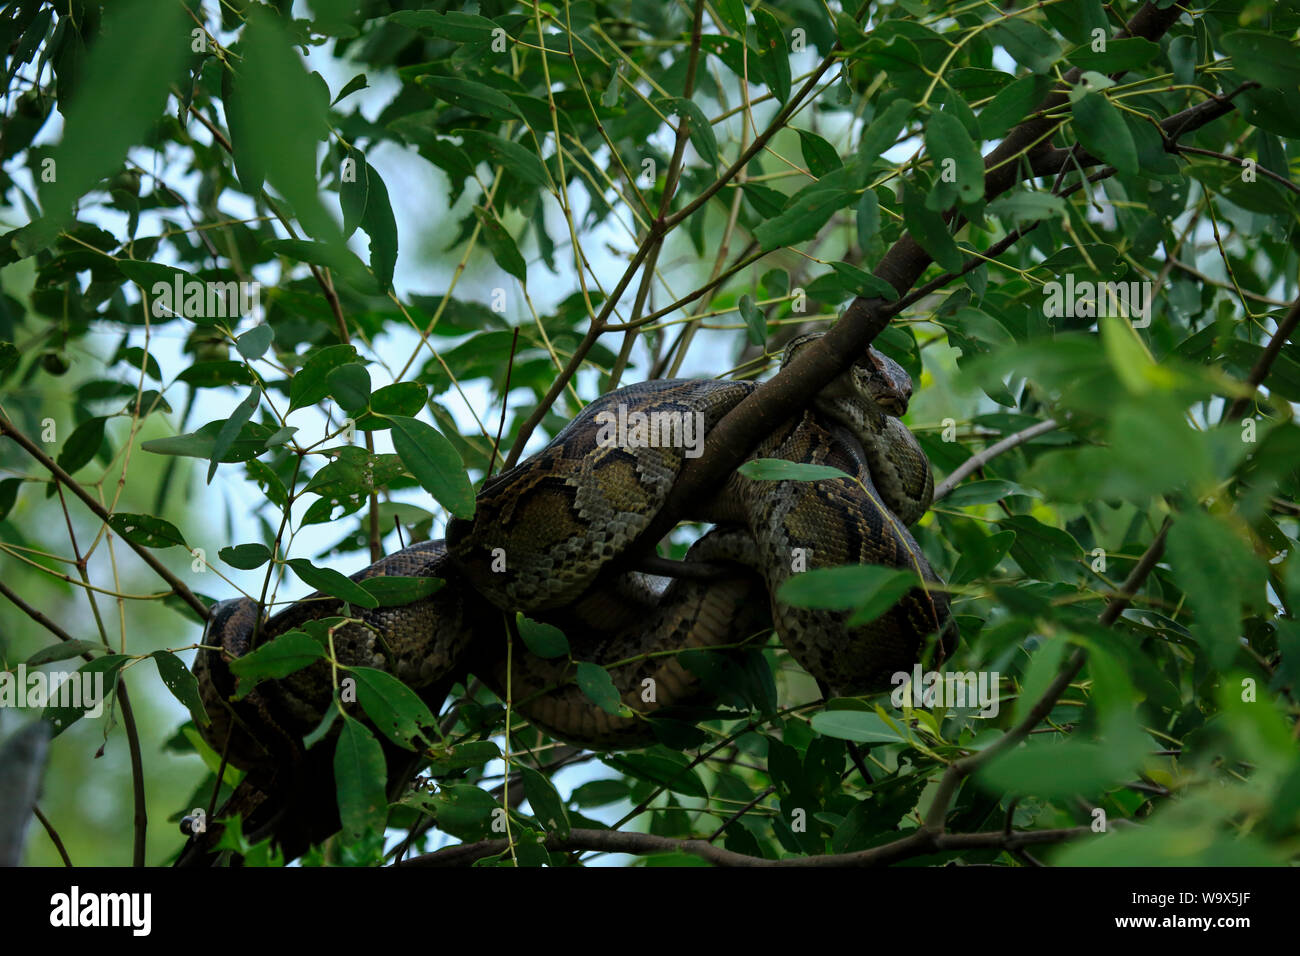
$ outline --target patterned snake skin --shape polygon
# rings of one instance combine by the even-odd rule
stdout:
[[[776,629],[789,652],[832,696],[881,690],[895,671],[910,670],[931,634],[943,653],[952,622],[941,584],[907,529],[929,506],[933,486],[929,462],[902,422],[912,384],[897,364],[873,350],[820,393],[813,408],[775,428],[751,456],[834,466],[847,476],[811,481],[760,481],[734,474],[719,491],[684,517],[717,525],[696,542],[669,581],[627,568],[627,549],[659,510],[686,458],[683,446],[609,442],[601,426],[610,412],[695,416],[706,431],[757,386],[750,382],[656,381],[625,387],[590,404],[537,455],[484,483],[473,520],[452,519],[446,540],[413,545],[352,576],[355,581],[378,574],[435,577],[447,582],[438,592],[406,606],[349,611],[357,620],[334,631],[334,648],[340,664],[377,667],[392,672],[436,708],[452,682],[472,672],[524,717],[553,736],[593,749],[636,748],[656,739],[646,718],[666,708],[708,703],[703,681],[678,659],[680,650],[739,647]],[[240,598],[216,606],[194,669],[214,723],[202,732],[213,747],[243,768],[273,758],[317,726],[335,694],[331,666],[325,661],[261,685],[237,703],[228,662],[250,651],[257,607]],[[850,611],[790,607],[776,598],[780,585],[803,569],[872,563],[915,570],[922,583],[874,622],[849,627]],[[570,656],[543,661],[516,640],[508,657],[508,619],[516,612],[558,626],[569,638]],[[258,632],[259,644],[313,619],[345,614],[341,601],[318,593],[272,616]],[[575,661],[592,661],[608,668],[625,708],[619,716],[597,707],[571,680]],[[820,332],[790,342],[786,363]]]

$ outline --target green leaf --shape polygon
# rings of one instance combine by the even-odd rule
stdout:
[[[865,601],[857,605],[855,610],[847,622],[850,627],[869,623],[887,612],[910,590],[919,585],[919,580],[911,570],[899,570],[893,578],[879,576],[879,581]]]
[[[880,113],[874,119],[863,134],[859,146],[859,155],[869,162],[874,161],[893,145],[909,119],[914,115],[915,107],[910,101],[901,98],[894,100]]]
[[[992,479],[967,483],[954,489],[943,501],[946,508],[954,508],[993,503],[1011,495],[1022,495],[1037,498],[1043,497],[1039,491],[1002,479]]]
[[[328,377],[328,384],[330,392],[342,409],[350,415],[363,409],[368,405],[371,391],[371,383],[368,367],[359,363],[349,363],[333,370]]]
[[[1003,755],[979,771],[976,780],[987,788],[1049,799],[1066,799],[1095,796],[1131,775],[1140,764],[1141,753],[1132,753],[1126,746],[1123,753],[1110,741],[1102,745],[1071,738],[1061,742],[1038,737]]]
[[[1092,154],[1112,165],[1123,175],[1136,176],[1139,168],[1135,142],[1119,111],[1104,95],[1097,93],[1087,93],[1072,104],[1073,121],[1080,143]]]
[[[873,247],[873,241],[880,231],[880,217],[879,200],[873,189],[865,189],[856,208],[856,230],[858,243],[861,249],[867,250]]]
[[[391,740],[408,749],[417,750],[429,743],[421,728],[437,728],[437,719],[418,696],[393,675],[377,669],[366,667],[351,667],[348,673],[357,681],[357,700],[374,725]]]
[[[659,747],[642,753],[628,753],[604,759],[607,765],[621,772],[690,797],[708,798],[707,791],[685,755]]]
[[[403,463],[424,489],[453,514],[463,518],[472,518],[475,508],[474,492],[459,455],[443,435],[431,426],[413,418],[390,416],[393,423],[392,436],[394,447]]]
[[[290,384],[290,411],[318,403],[329,394],[329,376],[336,368],[357,361],[358,357],[355,347],[350,345],[336,345],[313,351],[302,368],[293,377]]]
[[[880,297],[890,301],[898,300],[898,292],[889,282],[848,263],[842,262],[831,262],[835,285],[841,290],[844,297],[855,297],[862,295]],[[891,330],[887,328],[881,335],[881,342],[887,341]],[[829,277],[823,276],[814,281],[813,286],[818,286]]]
[[[387,801],[385,793],[386,767],[382,749],[371,733],[360,722],[345,716],[333,758],[339,810],[345,838],[354,841],[361,839],[369,831],[382,833],[387,816]]]
[[[837,211],[852,204],[857,197],[854,192],[833,186],[813,188],[800,196],[777,217],[761,224],[754,233],[763,250],[767,251],[788,246],[813,238]]]
[[[341,278],[358,291],[368,294],[379,294],[379,287],[375,278],[358,256],[343,244],[341,237],[337,244],[301,239],[276,239],[265,241],[263,248],[268,251],[301,262],[309,263],[333,270],[336,278]]]
[[[754,459],[743,464],[737,468],[737,473],[754,480],[805,481],[830,480],[854,477],[835,467],[801,462],[794,462],[782,459]]]
[[[566,838],[571,830],[567,812],[563,801],[549,779],[538,771],[525,765],[520,765],[516,768],[522,777],[526,795],[535,818],[547,832],[554,833],[561,838]]]
[[[425,385],[418,382],[401,382],[382,387],[370,394],[370,409],[379,415],[393,415],[414,416],[423,408],[428,398],[428,391]]]
[[[455,131],[455,135],[460,136],[467,151],[474,160],[484,156],[491,165],[504,169],[528,183],[548,190],[552,188],[550,176],[544,164],[533,151],[517,143],[484,131],[464,129]]]
[[[387,15],[389,21],[424,34],[463,44],[485,44],[491,41],[498,26],[494,21],[478,15],[456,11],[442,13],[425,10],[399,10]]]
[[[876,605],[881,600],[887,600],[886,609],[911,588],[919,584],[914,571],[873,565],[849,565],[838,567],[813,569],[799,573],[785,581],[777,591],[778,600],[798,607],[836,609],[847,609]]]
[[[439,829],[461,840],[470,841],[484,838],[491,833],[494,816],[499,812],[503,812],[501,806],[489,793],[476,787],[467,785],[455,785],[443,788],[429,799]]]
[[[163,682],[176,699],[188,709],[196,725],[207,726],[210,720],[200,695],[198,681],[192,672],[171,651],[159,650],[152,654]]]
[[[566,656],[570,651],[568,639],[561,630],[549,624],[537,621],[517,613],[516,618],[518,630],[521,638],[530,652],[544,659],[551,659]]]
[[[106,650],[105,645],[99,641],[75,640],[65,641],[39,650],[26,659],[25,663],[31,668],[50,662],[68,659],[86,653],[102,652]]]
[[[6,518],[15,504],[18,491],[23,483],[23,478],[9,478],[0,481],[0,522]]]
[[[1160,45],[1140,36],[1116,39],[1107,39],[1104,51],[1093,51],[1091,43],[1085,43],[1066,53],[1066,60],[1083,70],[1090,70],[1105,74],[1119,73],[1141,69],[1154,62],[1162,55]]]
[[[1065,218],[1067,207],[1065,201],[1061,197],[1038,191],[1016,191],[1002,196],[988,204],[987,212],[1015,225],[1040,220]]]
[[[987,34],[992,41],[1002,46],[1016,61],[1036,74],[1046,73],[1053,65],[1060,53],[1060,48],[1054,37],[1039,25],[1021,18],[1006,18],[992,28]]]
[[[723,20],[733,31],[743,36],[746,30],[746,10],[743,0],[718,0],[715,6]]]
[[[376,608],[380,602],[361,586],[346,576],[332,569],[318,567],[306,558],[295,558],[285,562],[303,582],[318,590],[363,608]]]
[[[365,163],[368,190],[360,225],[369,237],[370,268],[378,282],[380,294],[386,294],[391,287],[398,250],[398,234],[388,192],[382,178],[369,163]]]
[[[473,114],[496,120],[523,120],[524,116],[510,98],[498,90],[475,81],[445,76],[421,75],[416,80],[417,84],[451,105]]]
[[[999,526],[1015,533],[1015,540],[1010,549],[1013,558],[1030,577],[1048,581],[1054,577],[1054,561],[1076,562],[1082,553],[1082,548],[1070,533],[1059,528],[1046,525],[1029,515],[1014,515],[999,520]]]
[[[577,806],[582,809],[601,806],[628,799],[630,794],[630,788],[623,779],[602,779],[589,781],[572,790],[571,801]]]
[[[1050,86],[1050,78],[1037,74],[1030,74],[1017,79],[1000,90],[981,111],[978,118],[982,137],[990,140],[1002,138],[1006,132],[1029,116],[1035,107],[1043,100]]]
[[[267,563],[273,557],[269,547],[259,543],[247,543],[220,549],[218,555],[221,560],[232,567],[242,570],[253,570]]]
[[[352,93],[368,87],[367,79],[364,73],[358,73],[341,88],[339,92],[334,98],[331,105],[335,105],[344,98]]]
[[[780,103],[784,103],[789,99],[792,79],[786,38],[776,18],[768,9],[756,4],[751,11],[757,30],[760,55],[759,66],[764,73],[773,92]]]
[[[327,736],[335,723],[341,717],[341,712],[337,698],[331,698],[325,713],[316,727],[303,738],[303,745],[305,749],[310,749]]]
[[[65,441],[56,461],[67,473],[72,474],[90,462],[103,444],[106,417],[96,416],[81,423]]]
[[[383,575],[364,579],[358,582],[362,588],[373,596],[381,607],[402,606],[422,600],[440,590],[445,583],[442,579],[429,577],[413,577],[390,575]]]
[[[210,421],[197,431],[165,438],[154,438],[141,444],[142,449],[157,455],[182,455],[187,458],[212,459],[218,433],[225,424],[225,420]],[[266,451],[266,439],[270,434],[270,429],[251,421],[239,430],[239,435],[219,458],[224,462],[246,462]]]
[[[226,104],[231,118],[232,145],[237,159],[245,158],[252,168],[262,171],[269,182],[286,199],[309,235],[342,252],[343,237],[320,201],[315,160],[318,145],[328,133],[328,89],[322,96],[319,81],[310,75],[291,44],[280,19],[266,7],[257,5],[247,8],[238,65],[229,68],[237,70],[238,97]]]
[[[576,683],[585,695],[603,710],[615,716],[622,716],[622,705],[620,696],[607,670],[598,664],[587,662],[576,662]]]
[[[761,310],[756,307],[753,295],[746,294],[741,296],[738,305],[739,311],[746,324],[748,337],[751,344],[756,345],[761,345],[766,341],[767,335],[766,319]]]
[[[244,656],[231,661],[229,670],[241,679],[234,698],[243,699],[261,680],[282,678],[306,667],[325,656],[325,652],[319,642],[304,632],[295,630],[278,636]]]
[[[250,361],[260,358],[265,353],[272,343],[274,336],[273,328],[268,325],[260,325],[237,337],[236,348],[243,357]]]
[[[1300,82],[1300,45],[1287,36],[1263,32],[1242,30],[1224,34],[1219,39],[1219,46],[1233,58],[1232,66],[1242,74],[1266,87],[1294,89]]]
[[[951,159],[957,193],[962,204],[974,204],[984,197],[984,165],[978,146],[971,138],[961,121],[953,114],[946,112],[932,114],[926,126],[925,135],[926,148],[938,172],[937,182],[942,185],[946,171],[945,162]]]
[[[715,134],[707,117],[697,104],[688,99],[681,97],[662,101],[658,104],[663,112],[667,115],[675,114],[689,122],[688,136],[691,143],[704,161],[712,168],[716,168],[720,160]]]
[[[485,764],[500,757],[500,749],[492,740],[484,741],[469,741],[447,748],[435,747],[430,751],[433,755],[428,766],[428,773],[433,776],[444,776],[459,770],[472,767],[481,767]]]
[[[842,166],[842,161],[834,147],[822,137],[808,130],[796,129],[800,138],[801,152],[810,172],[818,178]]]
[[[918,189],[905,184],[903,201],[904,223],[905,229],[928,254],[944,269],[950,272],[959,272],[964,264],[964,259],[941,214],[926,208],[924,198]]]
[[[232,360],[217,360],[215,361],[197,362],[182,370],[176,376],[177,380],[198,388],[208,388],[226,385],[251,385],[253,381],[252,373],[244,363]]]
[[[862,743],[894,743],[907,742],[906,738],[874,712],[855,710],[824,710],[814,715],[811,722],[813,729],[825,736]]]
[[[107,715],[108,697],[114,690],[118,673],[125,664],[132,659],[129,655],[108,654],[83,665],[57,687],[50,686],[50,700],[67,700],[68,706],[48,705],[41,717],[52,725],[53,736],[57,736],[83,716],[100,717]]]
[[[1020,722],[1041,698],[1053,680],[1057,677],[1064,654],[1068,647],[1067,641],[1060,638],[1041,640],[1030,657],[1028,666],[1024,668],[1019,694],[1015,702],[1013,721]]]
[[[53,218],[65,216],[75,200],[121,166],[129,148],[146,140],[151,127],[160,120],[171,83],[180,83],[185,58],[189,52],[188,20],[179,4],[159,4],[152,0],[118,0],[106,8],[100,32],[89,52],[74,95],[65,101],[62,70],[60,66],[59,107],[65,117],[62,139],[51,154],[57,174],[51,183],[42,182],[41,205]],[[69,26],[67,46],[80,41],[79,26]]]
[[[527,270],[525,262],[514,239],[501,223],[494,212],[476,205],[473,211],[482,228],[482,236],[493,258],[500,267],[523,283],[527,281]]]
[[[218,465],[222,460],[260,403],[261,391],[255,385],[228,419],[221,423],[213,442],[207,478],[209,484],[214,476]]]
[[[611,70],[610,79],[600,97],[600,105],[608,110],[618,106],[622,86],[621,65]]]
[[[790,291],[790,276],[786,270],[777,268],[767,271],[760,277],[760,283],[769,296],[787,296]]]
[[[167,520],[148,515],[119,512],[109,516],[108,523],[113,530],[126,540],[150,548],[166,548],[178,545],[189,548],[180,531]]]
[[[760,183],[746,182],[740,185],[746,199],[762,219],[772,219],[781,214],[788,197],[779,191]]]
[[[1195,616],[1191,631],[1215,668],[1222,670],[1231,664],[1240,647],[1239,638],[1243,632],[1241,605],[1247,601],[1257,603],[1262,600],[1262,593],[1267,574],[1250,545],[1224,521],[1198,510],[1190,510],[1179,515],[1168,535],[1168,558],[1174,579],[1182,589]]]

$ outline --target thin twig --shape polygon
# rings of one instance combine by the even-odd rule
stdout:
[[[104,523],[108,524],[110,515],[80,484],[5,418],[0,418],[0,434],[9,436],[60,482],[70,490]],[[127,543],[171,588],[175,594],[192,608],[201,619],[206,619],[208,614],[207,606],[178,578],[168,569],[145,547],[127,539]]]
[[[65,847],[56,829],[37,805],[33,804],[33,813],[45,829],[61,858],[65,866],[71,868],[73,865]]]
[[[973,455],[955,469],[934,489],[933,502],[937,503],[948,494],[965,478],[980,469],[992,459],[1005,452],[1059,427],[1059,423],[1054,420],[1045,420],[1008,436],[980,452]]]

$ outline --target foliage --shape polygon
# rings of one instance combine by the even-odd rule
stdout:
[[[937,502],[915,534],[953,594],[962,642],[946,669],[1001,680],[998,713],[890,695],[826,702],[771,641],[776,699],[753,669],[728,675],[734,711],[675,745],[601,757],[610,778],[556,786],[556,769],[594,756],[562,754],[525,724],[502,736],[507,711],[486,692],[457,686],[447,741],[420,738],[431,716],[401,683],[376,670],[343,720],[335,760],[345,831],[307,862],[369,864],[430,847],[431,832],[482,846],[462,861],[533,865],[609,848],[606,828],[647,830],[637,850],[651,864],[695,861],[661,838],[703,837],[718,849],[764,858],[860,853],[910,839],[895,858],[1015,863],[1034,855],[1058,863],[1287,863],[1300,848],[1300,763],[1295,732],[1300,655],[1297,473],[1300,348],[1286,340],[1295,323],[1300,91],[1296,4],[1230,0],[1189,6],[1086,0],[990,5],[901,0],[851,8],[809,0],[445,5],[397,1],[15,0],[0,13],[7,72],[1,181],[10,225],[0,237],[0,424],[2,581],[55,626],[29,649],[3,643],[7,667],[59,660],[47,637],[62,632],[113,687],[124,734],[137,733],[125,691],[177,698],[171,724],[207,717],[177,656],[198,640],[197,603],[230,596],[236,579],[254,595],[320,588],[364,607],[382,598],[341,575],[472,510],[474,483],[551,435],[598,393],[655,376],[765,376],[793,331],[831,323],[842,307],[898,310],[875,342],[920,384],[907,419],[941,477],[1001,439],[1041,426]],[[153,822],[209,804],[221,764],[186,723],[142,777]],[[848,600],[872,617],[900,579],[866,567],[796,589],[790,601]],[[384,811],[380,747],[367,715],[406,747],[427,747],[426,780]],[[310,635],[294,631],[247,660],[249,675],[276,678],[329,653]],[[194,789],[185,805],[154,806],[172,763]],[[223,845],[262,864],[280,859],[232,826]],[[523,620],[525,641],[564,656],[565,642]],[[163,572],[168,639],[148,647]],[[519,779],[500,833],[502,758]],[[95,769],[80,751],[46,792]],[[420,263],[445,261],[438,288],[419,292]],[[1106,309],[1101,283],[1123,283],[1124,306]],[[307,552],[297,537],[333,527],[331,542]],[[609,682],[586,667],[580,681],[600,701]],[[845,742],[866,751],[865,782]]]

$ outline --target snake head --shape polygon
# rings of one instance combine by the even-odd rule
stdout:
[[[870,398],[889,415],[900,417],[906,412],[913,388],[911,379],[898,363],[869,346],[866,356],[854,364],[850,370],[855,388],[859,393]]]
[[[900,417],[907,411],[913,387],[910,377],[896,361],[869,346],[864,356],[822,390],[821,396],[824,400],[847,399],[855,401],[865,398],[889,416]],[[799,350],[822,336],[824,332],[818,331],[799,336],[788,343],[782,363],[782,367],[788,364]]]

